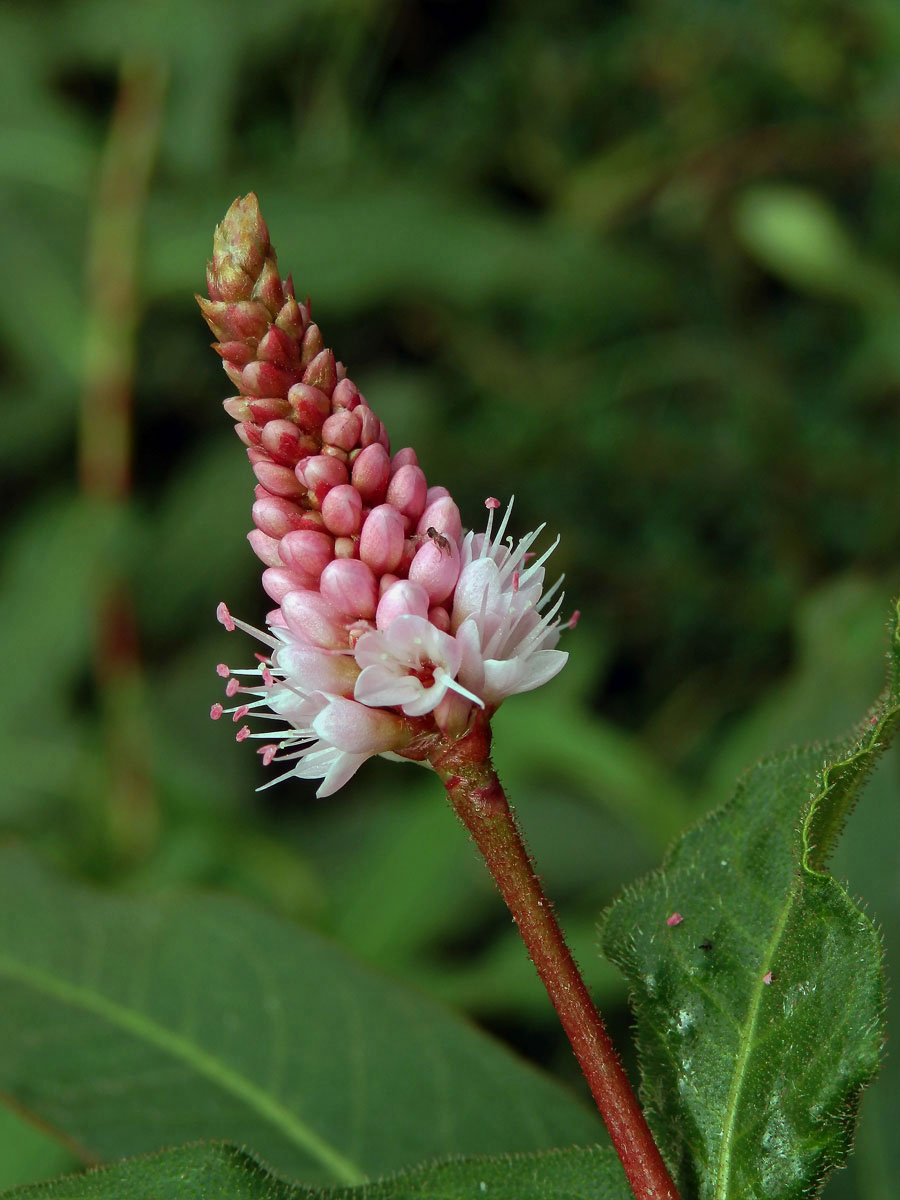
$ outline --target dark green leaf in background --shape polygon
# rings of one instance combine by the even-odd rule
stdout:
[[[152,1200],[481,1200],[482,1196],[490,1200],[630,1200],[632,1194],[613,1150],[606,1148],[549,1152],[541,1155],[464,1159],[404,1171],[396,1176],[359,1187],[317,1190],[291,1186],[271,1175],[249,1155],[229,1145],[192,1145],[149,1158],[139,1158],[86,1175],[10,1193],[23,1200]]]
[[[96,894],[55,879],[14,848],[0,855],[0,1026],[12,1032],[0,1042],[0,1090],[82,1148],[86,1159],[104,1160],[200,1138],[224,1138],[252,1148],[280,1171],[305,1181],[355,1182],[438,1154],[506,1152],[594,1142],[603,1132],[598,1119],[560,1087],[437,1005],[391,984],[314,935],[229,900],[202,897],[153,903]]]
[[[804,750],[765,762],[747,774],[732,802],[678,840],[660,871],[626,892],[608,912],[603,933],[604,948],[629,978],[637,1018],[643,1093],[654,1128],[688,1195],[707,1200],[755,1196],[784,1200],[815,1194],[829,1170],[843,1161],[849,1151],[860,1091],[877,1069],[883,1040],[884,985],[879,934],[842,885],[823,871],[825,861],[865,779],[900,720],[900,642],[894,614],[888,690],[856,741],[844,748]]]

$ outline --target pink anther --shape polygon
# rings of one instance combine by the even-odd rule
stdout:
[[[580,610],[575,609],[566,623],[567,628],[574,630],[579,622],[581,615]]]
[[[485,501],[485,507],[489,509],[496,509],[500,507],[500,501],[496,498],[492,497],[488,497]]]
[[[268,667],[264,667],[261,673],[263,682],[266,687],[273,687],[275,682],[274,677]]]
[[[238,678],[232,677],[229,681],[225,689],[226,695],[230,698],[234,696],[240,689],[240,684]]]
[[[514,570],[512,577],[512,587],[513,593],[517,593],[519,589],[519,570]]]
[[[245,705],[242,705],[235,710],[232,716],[233,723],[236,723],[244,718],[249,711],[249,706]]]
[[[210,709],[210,718],[215,721],[220,719],[224,711],[223,706],[219,703],[214,703]]]
[[[224,663],[219,663],[216,668],[216,671],[219,676],[223,678],[228,678],[230,671],[229,667]]]
[[[254,658],[258,661],[262,663],[266,663],[269,661],[267,656],[262,654],[258,652],[254,652]]]
[[[236,735],[235,740],[240,743],[247,739],[251,733],[249,726],[244,725]]]
[[[262,758],[263,765],[268,767],[274,758],[278,747],[274,744],[269,744],[262,747],[257,751]]]
[[[216,610],[216,615],[218,620],[228,632],[234,631],[236,627],[235,623],[226,605],[223,601],[218,606]]]
[[[676,911],[671,914],[666,920],[667,927],[673,927],[682,923],[684,919],[680,913]]]

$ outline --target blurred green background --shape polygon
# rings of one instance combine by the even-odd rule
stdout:
[[[761,753],[846,730],[880,690],[886,612],[900,581],[900,72],[900,9],[895,0],[649,0],[457,3],[450,0],[147,4],[47,1],[0,6],[0,134],[2,473],[5,515],[0,563],[2,830],[73,874],[137,893],[193,885],[234,890],[314,927],[472,1015],[578,1087],[577,1072],[502,908],[436,783],[422,772],[376,761],[328,802],[300,783],[257,795],[259,760],[206,717],[220,690],[214,664],[244,654],[213,619],[219,599],[253,622],[267,609],[246,541],[253,478],[219,402],[230,391],[195,305],[214,225],[237,194],[256,189],[280,259],[399,447],[412,443],[431,481],[450,487],[471,524],[482,523],[484,496],[516,494],[516,531],[544,522],[563,539],[553,559],[581,616],[566,673],[541,692],[509,701],[496,720],[496,755],[548,887],[621,1046],[628,1040],[624,987],[595,956],[594,919],[622,882],[654,867],[674,832],[728,794],[736,776]],[[883,924],[894,973],[900,960],[896,756],[890,758],[853,818],[836,866]],[[899,1170],[900,1067],[894,1054],[864,1100],[856,1156],[826,1195],[888,1200]],[[0,1186],[51,1175],[71,1161],[46,1138],[5,1115],[0,1120]]]

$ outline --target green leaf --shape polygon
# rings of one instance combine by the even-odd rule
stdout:
[[[784,1199],[815,1194],[828,1172],[849,1154],[859,1093],[877,1070],[883,1039],[884,985],[879,934],[842,885],[824,872],[824,864],[866,777],[900,721],[898,616],[894,613],[888,690],[854,742],[842,749],[807,749],[762,763],[748,774],[731,802],[678,840],[659,871],[626,893],[607,912],[603,934],[604,951],[624,970],[632,990],[648,1117],[686,1193],[704,1200],[759,1196]],[[675,911],[684,919],[670,926],[666,921]]]
[[[196,1139],[222,1138],[247,1146],[285,1174],[311,1182],[353,1183],[435,1155],[514,1152],[595,1141],[602,1132],[597,1118],[560,1087],[437,1005],[395,986],[306,931],[225,898],[195,896],[156,903],[102,895],[55,878],[14,848],[0,854],[0,1026],[8,1032],[0,1044],[0,1091],[81,1147],[86,1159],[104,1160]]]
[[[102,1170],[48,1184],[18,1190],[13,1194],[23,1200],[132,1200],[256,1200],[465,1200],[486,1195],[491,1200],[629,1200],[632,1194],[616,1155],[608,1148],[576,1149],[540,1154],[457,1160],[405,1171],[400,1175],[361,1187],[315,1190],[291,1186],[271,1175],[249,1155],[227,1144],[185,1146],[153,1157],[134,1159]]]
[[[775,274],[800,289],[861,303],[883,302],[896,303],[898,293],[895,280],[881,267],[868,261],[844,228],[837,214],[822,197],[806,189],[784,184],[759,184],[744,192],[736,206],[736,222],[738,234],[750,253]]]

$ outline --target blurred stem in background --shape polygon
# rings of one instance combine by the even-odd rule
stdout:
[[[157,57],[126,57],[120,67],[117,97],[99,167],[86,259],[86,335],[79,437],[79,478],[83,497],[102,508],[113,507],[125,518],[132,491],[133,386],[140,307],[139,250],[148,190],[157,149],[167,81],[167,68]],[[98,584],[93,656],[93,670],[102,718],[107,767],[103,790],[107,802],[101,817],[108,849],[114,861],[125,862],[142,857],[157,840],[158,809],[151,776],[146,698],[131,588],[122,563],[109,562]]]

